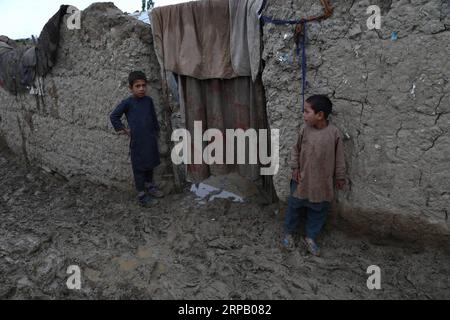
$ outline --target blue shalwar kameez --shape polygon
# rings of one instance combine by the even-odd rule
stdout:
[[[160,128],[158,123],[153,101],[150,97],[146,96],[142,98],[137,98],[133,96],[120,103],[110,116],[111,123],[117,132],[125,128],[121,120],[122,117],[125,113],[131,133],[130,153],[136,188],[139,193],[145,191],[145,183],[153,183],[153,169],[161,164],[160,159],[157,139],[159,134]]]

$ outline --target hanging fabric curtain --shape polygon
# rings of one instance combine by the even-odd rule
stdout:
[[[194,137],[194,121],[201,121],[203,132],[210,128],[218,129],[225,135],[225,129],[267,129],[264,93],[260,73],[260,26],[258,18],[258,11],[262,4],[262,0],[205,0],[155,8],[152,12],[152,20],[155,51],[164,72],[170,71],[178,75],[181,109],[186,121],[186,128]],[[235,172],[256,181],[260,176],[259,165],[193,165],[187,165],[187,176],[190,181],[199,182],[213,175],[219,175]],[[204,150],[194,150],[192,145],[192,152],[200,152]],[[248,147],[246,153],[248,164]]]

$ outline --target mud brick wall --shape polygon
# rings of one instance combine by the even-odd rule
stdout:
[[[449,235],[450,193],[450,58],[450,15],[446,0],[421,1],[363,1],[330,1],[335,8],[333,17],[320,23],[313,22],[308,25],[308,95],[319,93],[328,95],[333,100],[335,111],[331,121],[340,128],[346,137],[345,148],[349,184],[344,192],[339,192],[337,211],[356,226],[363,228],[369,226],[378,233],[388,235],[403,231],[415,239],[434,234]],[[287,199],[290,173],[287,162],[291,148],[296,140],[298,127],[302,124],[300,71],[295,51],[292,26],[264,25],[264,59],[266,64],[263,77],[267,98],[270,127],[280,129],[281,156],[281,170],[273,180],[280,199]],[[298,1],[278,0],[268,2],[264,15],[282,19],[297,19],[320,14],[323,10],[319,1],[312,0]],[[366,22],[370,15],[365,12],[370,5],[378,5],[381,9],[382,21],[381,30],[368,30]],[[397,32],[397,40],[392,39],[392,32]]]
[[[127,189],[133,188],[131,167],[128,156],[129,146],[128,138],[116,135],[109,121],[109,114],[121,100],[129,96],[127,79],[130,71],[143,69],[150,81],[148,94],[153,97],[162,131],[160,145],[163,163],[158,170],[156,180],[168,191],[173,184],[167,135],[166,117],[160,95],[160,69],[153,49],[151,27],[123,13],[111,3],[92,4],[82,13],[80,30],[69,30],[64,22],[60,30],[61,41],[56,65],[43,81],[44,93],[42,97],[25,94],[16,97],[0,89],[0,133],[13,151],[24,156],[27,161],[42,166],[66,176],[83,175],[90,180]]]

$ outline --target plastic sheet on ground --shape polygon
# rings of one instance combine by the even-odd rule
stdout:
[[[230,199],[234,202],[244,202],[243,198],[233,193],[213,187],[209,185],[202,183],[201,182],[198,186],[194,183],[191,187],[191,192],[193,192],[202,200],[204,200],[211,201],[215,199]]]

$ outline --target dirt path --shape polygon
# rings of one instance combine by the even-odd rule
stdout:
[[[310,257],[302,247],[290,254],[280,251],[278,243],[281,236],[281,218],[276,213],[277,205],[265,205],[256,200],[243,205],[218,200],[205,204],[199,204],[191,193],[170,196],[152,209],[142,209],[135,204],[133,195],[89,183],[79,179],[68,181],[35,168],[27,169],[14,158],[4,152],[0,152],[0,299],[44,298],[105,299],[129,298],[134,299],[318,299],[398,298],[405,299],[450,298],[450,257],[434,249],[403,247],[362,238],[355,239],[340,231],[327,228],[321,240],[324,255],[319,258]],[[377,265],[382,269],[381,290],[369,291],[366,285],[367,277],[366,270],[369,265]],[[81,268],[82,286],[80,291],[68,290],[66,269],[71,265],[77,265]]]

